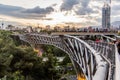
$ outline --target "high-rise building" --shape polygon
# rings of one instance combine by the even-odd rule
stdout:
[[[102,10],[102,27],[106,29],[109,29],[111,25],[110,22],[111,22],[110,17],[111,13],[111,9],[110,4],[106,2],[103,7]]]

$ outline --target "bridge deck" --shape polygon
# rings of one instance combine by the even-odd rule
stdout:
[[[78,38],[79,37],[72,36],[68,36],[71,34],[72,35],[101,35],[101,33],[71,33],[60,33],[54,34],[52,32],[52,36],[48,35],[36,34],[31,33],[29,34],[22,35],[21,34],[20,39],[31,44],[35,45],[46,44],[50,44],[55,46],[61,49],[66,52],[70,56],[71,60],[72,61],[74,66],[78,73],[78,75],[81,71],[79,70],[82,70],[85,75],[86,79],[89,80],[118,80],[120,79],[118,75],[119,75],[120,65],[119,66],[120,61],[119,60],[117,55],[116,57],[116,53],[118,56],[116,45],[110,44],[107,41],[106,43],[102,42],[86,41],[84,41]],[[114,34],[109,33],[105,33],[104,35],[116,35],[113,33]],[[110,40],[115,40],[108,37],[102,36]],[[62,35],[64,34],[69,34],[69,35]],[[56,36],[59,35],[61,36]]]

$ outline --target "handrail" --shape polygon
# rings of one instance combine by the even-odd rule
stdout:
[[[106,36],[102,34],[101,36],[113,41],[115,41],[117,40],[108,36]]]

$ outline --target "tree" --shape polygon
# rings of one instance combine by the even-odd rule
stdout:
[[[43,58],[45,57],[38,57],[36,52],[35,52],[31,46],[27,45],[21,45],[19,42],[19,40],[16,41],[10,37],[12,33],[8,31],[0,31],[0,78],[7,76],[7,80],[58,80],[61,76],[61,72],[55,67],[65,65],[66,67],[69,62],[70,64],[70,60],[68,56],[66,55],[65,59],[63,60],[62,65],[59,65],[58,61],[56,57],[57,55],[55,54],[61,54],[58,56],[64,56],[64,53],[59,50],[60,49],[53,47],[55,46],[49,46],[47,45],[43,46],[43,50],[44,49],[46,54],[44,56],[48,58],[48,60],[47,61],[43,61]]]
[[[61,64],[62,65],[68,65],[66,64],[71,63],[71,61],[68,55],[66,55]]]

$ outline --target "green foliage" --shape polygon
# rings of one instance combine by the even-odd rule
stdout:
[[[15,71],[17,72],[11,73],[8,77],[7,75],[7,80],[25,80],[25,78],[23,75],[22,76],[20,71]]]
[[[61,64],[62,65],[68,65],[66,64],[71,63],[71,61],[68,55],[67,54]]]
[[[58,62],[55,56],[54,57],[55,53],[58,53],[63,54],[59,52],[62,52],[60,51],[56,48],[52,46],[47,46],[43,47],[45,51],[46,54],[45,55],[48,59],[48,60],[44,62],[42,57],[38,57],[36,52],[34,52],[33,48],[32,48],[29,46],[19,45],[21,44],[17,45],[16,46],[16,41],[13,40],[10,35],[12,34],[11,32],[7,31],[0,31],[0,78],[5,77],[3,76],[7,76],[7,80],[58,80],[60,78],[61,74],[56,68],[57,65],[58,67]]]
[[[42,45],[42,47],[44,51],[43,57],[44,56],[48,54],[46,53],[50,53],[57,57],[62,57],[66,55],[66,53],[56,47],[49,45]]]

